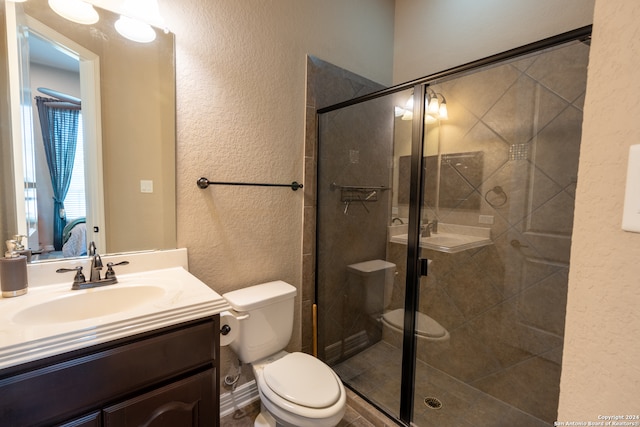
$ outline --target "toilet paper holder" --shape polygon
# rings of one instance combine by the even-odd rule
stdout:
[[[229,345],[230,343],[234,341],[239,331],[238,325],[237,321],[245,319],[249,317],[249,313],[243,313],[239,315],[236,311],[229,311],[227,310],[220,313],[220,345],[223,346]]]

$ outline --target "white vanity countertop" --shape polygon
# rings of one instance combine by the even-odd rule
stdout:
[[[441,223],[438,226],[439,231],[436,233],[432,233],[430,237],[420,237],[420,247],[446,253],[456,253],[493,244],[490,235],[490,228]],[[388,233],[389,241],[393,243],[398,243],[406,245],[408,242],[408,224],[388,226]]]
[[[73,273],[56,274],[55,269],[86,261],[70,260],[29,266],[29,271],[42,269],[54,271],[48,279],[58,283],[44,284],[38,275],[45,276],[42,271],[34,271],[35,286],[30,286],[28,294],[13,298],[0,298],[0,369],[161,328],[214,315],[230,308],[224,298],[186,270],[186,250],[170,254],[162,253],[158,255],[164,268],[160,268],[144,254],[141,259],[131,254],[114,257],[103,257],[103,264],[124,259],[130,260],[131,265],[115,267],[119,283],[102,287],[71,291]]]

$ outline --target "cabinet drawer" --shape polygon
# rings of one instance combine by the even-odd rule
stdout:
[[[205,366],[212,366],[215,355],[216,318],[207,321],[158,335],[135,340],[96,352],[88,349],[85,355],[74,355],[73,359],[35,369],[0,380],[0,425],[31,426],[58,423],[99,408],[104,402],[113,402],[172,377]]]
[[[103,427],[171,427],[214,426],[217,412],[214,407],[213,384],[215,380],[214,370],[209,370],[113,406],[104,410]]]
[[[101,420],[101,413],[102,412],[98,411],[93,413],[74,420],[66,422],[58,426],[59,427],[102,427]]]

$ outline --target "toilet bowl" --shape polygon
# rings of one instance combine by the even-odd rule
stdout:
[[[230,292],[223,295],[232,308],[227,314],[233,317],[233,327],[230,332],[235,336],[227,343],[242,362],[251,364],[261,400],[261,413],[253,424],[258,427],[332,427],[338,424],[344,415],[346,407],[346,393],[342,382],[332,369],[323,362],[308,354],[297,352],[289,353],[284,350],[290,339],[293,327],[294,301],[296,290],[293,286],[281,281],[275,281]]]
[[[277,423],[276,425],[304,427],[325,426],[336,426],[344,416],[346,401],[346,392],[336,373],[324,363],[310,355],[296,352],[292,353],[282,352],[264,361],[258,361],[252,365],[262,404]],[[263,415],[263,422],[267,420],[267,425],[272,426],[267,417]],[[300,378],[305,378],[301,383]]]
[[[417,312],[415,335],[417,339],[419,353],[428,354],[439,352],[448,348],[450,339],[450,335],[448,331],[435,320],[426,314],[421,312]],[[382,334],[383,340],[399,348],[402,347],[404,315],[404,309],[400,308],[385,312],[381,319],[383,330]],[[423,360],[425,359],[418,354],[419,358]]]

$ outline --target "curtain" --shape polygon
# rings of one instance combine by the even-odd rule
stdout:
[[[71,179],[76,148],[78,128],[78,121],[80,109],[66,103],[62,103],[55,99],[36,97],[36,101],[42,133],[45,153],[53,190],[54,207],[53,218],[54,246],[55,250],[62,250],[63,230],[66,224],[66,216],[64,208],[64,201],[68,191]]]

